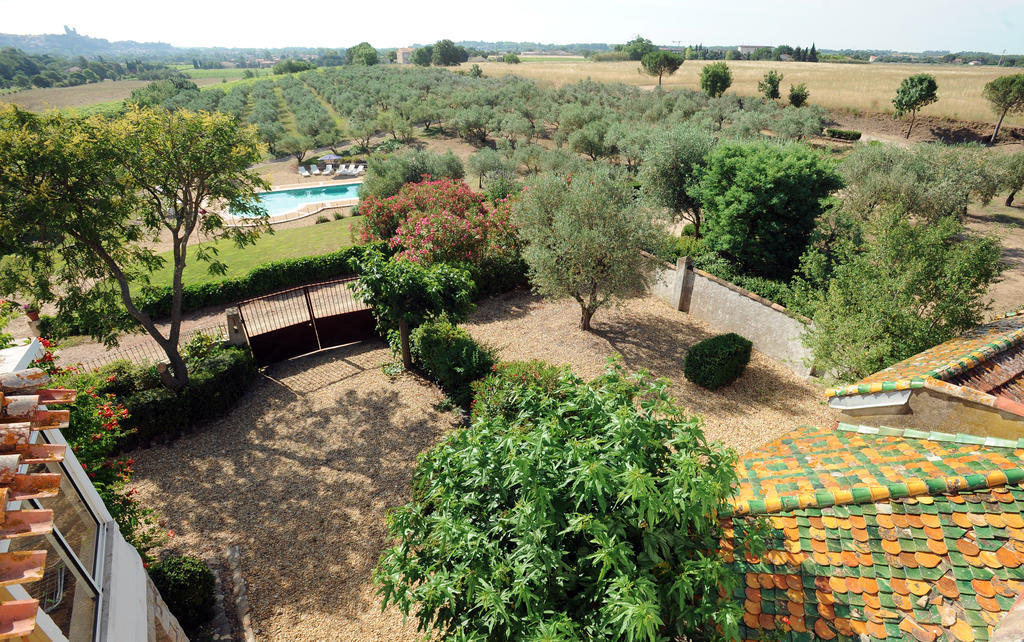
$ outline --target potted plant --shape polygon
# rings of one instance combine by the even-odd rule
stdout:
[[[39,321],[39,306],[37,302],[33,300],[31,302],[23,304],[22,307],[27,317],[32,321]]]

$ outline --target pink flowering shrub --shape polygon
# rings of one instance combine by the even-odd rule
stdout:
[[[387,241],[398,257],[425,264],[440,262],[466,262],[477,264],[489,257],[514,255],[518,250],[518,241],[510,220],[511,206],[507,199],[492,208],[481,195],[475,194],[462,180],[440,179],[405,185],[397,195],[384,199],[369,197],[360,203],[359,213],[364,217],[361,238],[364,242],[382,240]]]

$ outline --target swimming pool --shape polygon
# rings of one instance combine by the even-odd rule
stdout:
[[[352,183],[348,184],[273,191],[256,194],[260,203],[267,211],[270,216],[278,216],[294,212],[303,206],[309,204],[330,202],[358,198],[358,189],[361,183]]]

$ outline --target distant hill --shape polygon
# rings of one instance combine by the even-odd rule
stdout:
[[[91,37],[79,34],[75,29],[65,26],[63,34],[24,35],[12,34],[0,34],[0,48],[13,47],[28,53],[58,55],[67,57],[76,56],[94,57],[99,56],[119,57],[126,56],[168,56],[183,50],[166,43],[144,43],[133,41],[123,41],[111,42],[105,39]]]

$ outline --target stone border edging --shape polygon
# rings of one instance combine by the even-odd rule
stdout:
[[[239,561],[240,550],[238,545],[230,545],[227,551],[227,559],[230,573],[232,577],[233,591],[236,609],[245,642],[255,642],[256,639],[251,624],[251,611],[247,596],[245,582],[241,572]]]

